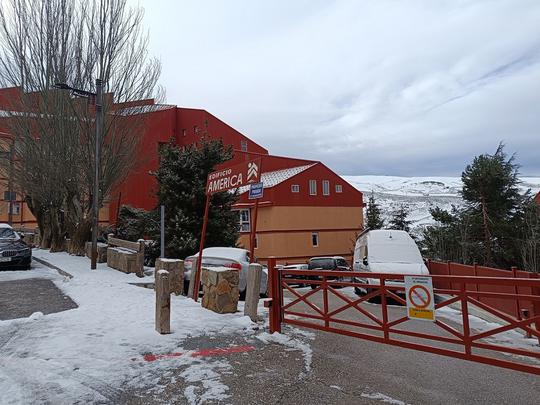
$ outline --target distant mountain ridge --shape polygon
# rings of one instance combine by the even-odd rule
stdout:
[[[461,177],[411,177],[389,176],[377,176],[367,175],[365,176],[340,176],[364,194],[365,203],[372,191],[376,200],[379,204],[386,220],[390,218],[391,212],[402,204],[407,205],[411,211],[410,218],[413,222],[413,228],[416,233],[422,227],[434,222],[429,212],[429,208],[438,207],[450,210],[453,204],[458,206],[463,203],[459,193],[462,188]],[[522,177],[520,187],[523,193],[529,188],[534,195],[540,190],[540,177]]]

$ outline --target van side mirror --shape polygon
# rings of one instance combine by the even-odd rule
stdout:
[[[363,262],[363,265],[367,266],[368,264],[368,259],[366,255],[363,259],[362,264]]]

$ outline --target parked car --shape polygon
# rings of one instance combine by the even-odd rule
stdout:
[[[202,262],[202,266],[207,267],[226,267],[239,270],[239,286],[240,296],[243,300],[245,296],[247,280],[247,273],[250,261],[250,254],[248,250],[238,248],[224,247],[212,247],[203,249]],[[184,274],[184,289],[187,291],[194,264],[200,253],[197,253],[186,258],[184,262],[185,269]],[[268,287],[268,270],[263,268],[261,277],[260,294],[267,295]]]
[[[417,275],[426,275],[430,273],[424,263],[422,256],[415,242],[407,232],[399,230],[371,230],[361,235],[357,240],[355,246],[353,260],[353,270],[356,272],[366,272],[396,274]],[[355,277],[355,281],[372,285],[379,285],[379,279],[372,278],[360,279]],[[396,279],[394,280],[387,280],[384,284],[392,286],[404,286],[403,280]],[[355,287],[355,292],[359,295],[369,292],[370,288],[364,289]]]
[[[32,252],[30,247],[24,242],[19,234],[13,230],[11,226],[7,224],[0,224],[0,269],[30,269],[32,257]]]
[[[283,266],[282,269],[287,270],[307,270],[308,268],[308,264],[303,263],[305,264],[295,264]],[[308,277],[300,275],[285,275],[282,277],[287,278],[303,280],[304,280]],[[300,287],[304,287],[306,283],[298,283],[299,288]]]
[[[343,257],[339,256],[333,256],[329,257],[315,257],[310,259],[308,263],[308,270],[317,270],[340,271],[351,271],[351,268],[348,263]],[[321,279],[317,276],[309,276],[309,279],[314,280]],[[317,288],[318,284],[311,284],[311,288],[313,289]],[[349,281],[345,278],[341,277],[337,280],[342,281]],[[334,280],[335,278],[329,278]]]

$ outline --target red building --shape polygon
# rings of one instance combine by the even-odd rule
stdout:
[[[356,233],[363,228],[363,195],[320,162],[302,159],[270,155],[266,149],[205,110],[178,107],[171,105],[155,104],[153,100],[144,100],[137,102],[113,105],[116,113],[128,112],[144,115],[144,134],[140,144],[137,166],[111,197],[107,212],[101,218],[115,224],[118,205],[128,205],[149,210],[155,208],[157,204],[155,195],[157,184],[150,172],[157,169],[159,150],[162,145],[172,141],[181,147],[197,143],[202,136],[223,140],[224,144],[233,146],[234,156],[226,165],[232,165],[238,162],[261,158],[264,187],[264,194],[259,206],[255,255],[261,259],[271,256],[281,257],[283,262],[302,262],[313,256],[332,255],[351,257]],[[246,190],[242,190],[241,198],[235,207],[239,212],[241,235],[238,243],[249,249],[249,231],[252,225],[253,202],[247,199]],[[0,131],[8,131],[8,125],[2,121],[8,118],[7,110],[17,109],[17,100],[21,97],[32,97],[21,93],[19,88],[0,89]],[[26,213],[25,224],[34,220]]]

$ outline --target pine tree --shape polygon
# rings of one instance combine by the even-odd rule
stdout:
[[[524,208],[524,203],[530,196],[520,194],[518,174],[519,165],[515,163],[515,156],[508,157],[504,151],[504,144],[500,143],[494,155],[485,154],[475,157],[472,163],[468,165],[462,175],[463,188],[462,196],[466,206],[466,211],[472,217],[471,238],[481,245],[482,255],[478,258],[480,262],[487,266],[497,265],[503,267],[516,264],[516,260],[519,256],[519,248],[515,243]]]
[[[399,208],[393,211],[390,221],[389,225],[389,229],[402,230],[409,232],[412,221],[408,220],[408,215],[409,217],[410,212],[407,206],[403,204],[400,204]]]
[[[183,258],[198,251],[206,199],[205,190],[207,175],[219,164],[229,160],[232,156],[232,147],[226,148],[221,140],[208,140],[203,137],[198,145],[193,145],[181,148],[170,143],[160,151],[160,165],[155,174],[159,188],[157,194],[159,201],[159,205],[164,205],[166,212],[166,228],[165,232],[166,248],[166,256],[171,257]],[[239,221],[237,212],[231,210],[232,206],[238,199],[238,193],[222,192],[212,195],[210,204],[205,246],[235,246],[239,233]]]
[[[384,228],[384,221],[381,217],[381,211],[378,205],[375,200],[374,193],[372,192],[368,200],[367,208],[366,213],[366,227],[371,230]]]

